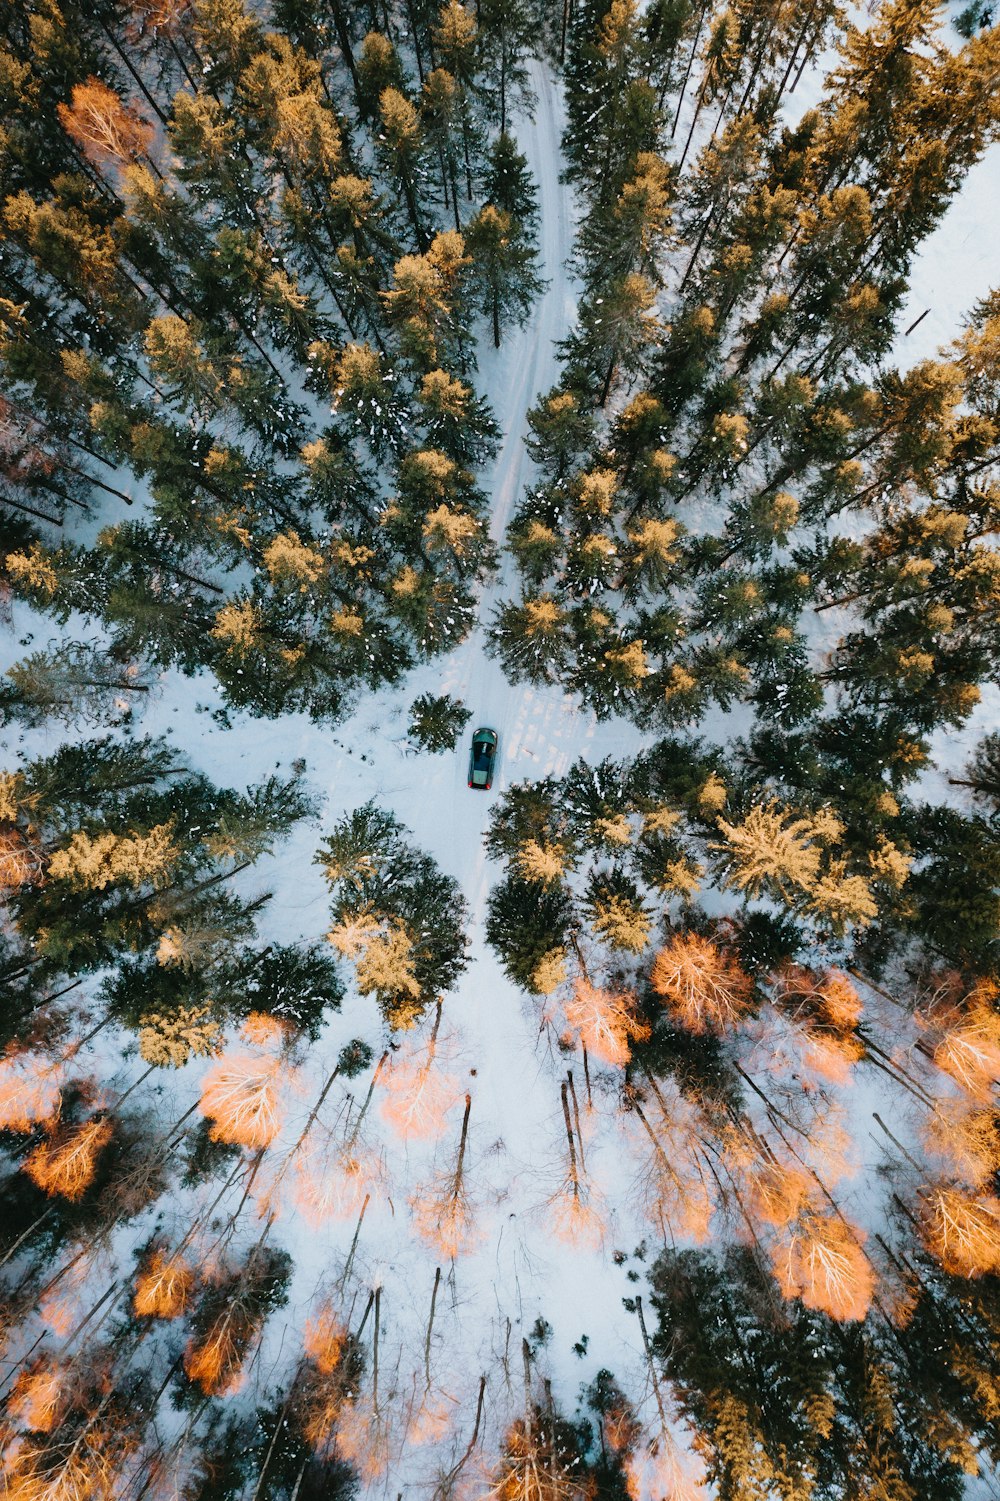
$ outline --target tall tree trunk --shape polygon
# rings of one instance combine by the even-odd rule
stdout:
[[[709,0],[704,0],[701,9],[679,96],[672,123],[670,139],[674,139],[691,72],[696,55],[701,32],[708,6]]]
[[[407,206],[408,216],[414,231],[418,247],[421,251],[425,250],[428,242],[419,215],[413,186],[409,171],[401,173],[401,181]]]
[[[613,355],[610,361],[599,399],[598,405],[603,408],[607,401],[609,394],[616,367],[617,361],[616,357]]]
[[[413,7],[413,0],[405,0],[407,17],[409,24],[420,85],[423,87],[425,80],[425,74],[422,59],[420,43]]]
[[[657,95],[657,104],[658,110],[662,108],[672,80],[673,67],[676,55],[677,45],[676,40],[670,51],[663,80]]]
[[[449,154],[449,170],[452,193],[452,200],[456,231],[461,231],[461,226],[459,210],[459,194],[457,184],[457,176],[454,162],[453,155]]]
[[[788,62],[780,83],[777,96],[779,101],[783,95],[788,83],[800,47],[805,39],[819,0],[812,0],[801,29],[797,36],[789,54]],[[807,47],[807,58],[809,54],[809,48]]]
[[[467,196],[471,203],[474,194],[469,143],[469,128],[466,102],[463,98],[462,109],[462,130],[464,159],[467,182]]]
[[[64,526],[64,520],[57,517],[49,516],[27,505],[5,496],[2,501],[3,505],[32,516],[46,523],[60,528]]]
[[[366,1193],[346,1260],[337,1286],[342,1291],[352,1269],[363,1221],[370,1201],[370,1194]]]
[[[447,167],[443,150],[439,145],[438,151],[439,167],[440,165],[444,209],[447,214],[451,207]]]
[[[704,85],[699,92],[693,116],[677,170],[679,175],[683,170],[687,155],[706,99]]]
[[[501,123],[500,127],[502,135],[506,133],[506,98],[507,52],[506,45],[501,41],[500,101],[501,105]]]
[[[432,1333],[438,1292],[441,1279],[441,1269],[439,1265],[436,1269],[431,1301],[429,1317],[425,1336],[424,1347],[425,1393],[429,1392],[431,1387],[431,1367],[430,1362]]]
[[[168,120],[129,57],[127,50],[122,47],[113,33],[101,16],[97,14],[96,19],[101,30],[117,56],[124,65],[149,106],[154,112],[165,130]]]
[[[709,227],[716,213],[714,205],[706,217],[702,225],[692,254],[690,258],[678,290],[678,296],[683,294],[699,256]]]

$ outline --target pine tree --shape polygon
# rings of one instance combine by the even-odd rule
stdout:
[[[615,195],[638,151],[657,151],[658,126],[656,96],[645,75],[644,42],[637,8],[631,0],[613,0],[607,7],[602,3],[582,11],[572,34],[567,74],[569,84],[567,122],[562,149],[588,195],[607,200]]]
[[[8,718],[17,718],[28,724],[39,724],[51,717],[68,724],[76,720],[93,725],[108,722],[109,715],[127,716],[137,694],[149,694],[150,686],[134,665],[117,663],[95,643],[67,642],[47,651],[33,652],[7,671],[12,686],[0,691],[0,707]]]
[[[393,267],[394,286],[383,295],[390,317],[399,323],[405,351],[417,367],[428,372],[437,367],[453,353],[462,360],[462,343],[459,314],[462,276],[470,263],[463,236],[455,231],[445,231],[434,236],[424,254],[402,256]]]
[[[453,749],[471,715],[461,702],[446,694],[438,697],[425,693],[412,702],[410,709],[411,720],[408,732],[421,748],[433,752]]]
[[[458,94],[467,197],[472,201],[474,194],[474,177],[478,174],[481,138],[474,111],[473,100],[477,82],[478,62],[478,21],[459,0],[446,0],[438,12],[438,22],[432,33],[433,45],[444,66],[455,80]]]
[[[599,199],[578,233],[575,256],[589,286],[594,285],[602,290],[610,279],[623,278],[633,273],[641,274],[654,285],[660,285],[663,253],[671,231],[671,207],[673,194],[667,163],[654,152],[639,151],[634,158],[634,169],[624,182],[615,200]]]
[[[696,1251],[671,1251],[660,1258],[654,1268],[652,1301],[660,1325],[650,1339],[665,1376],[683,1384],[682,1406],[704,1435],[707,1478],[739,1495],[764,1494],[791,1474],[808,1492],[819,1467],[841,1473],[835,1449],[842,1436],[835,1428],[837,1409],[837,1348],[816,1316],[777,1307],[765,1288],[766,1275],[749,1250],[735,1249],[722,1256]],[[697,1323],[709,1317],[714,1320],[709,1338],[699,1333]],[[745,1331],[756,1317],[759,1339],[747,1341]],[[730,1358],[734,1340],[745,1353],[737,1361]]]
[[[356,65],[358,84],[358,103],[362,118],[373,119],[379,114],[382,91],[388,88],[398,93],[402,91],[404,84],[403,70],[392,42],[389,37],[378,31],[370,31],[364,38]]]
[[[568,619],[567,613],[550,592],[526,595],[521,605],[510,602],[500,605],[491,624],[488,649],[500,657],[505,669],[516,681],[522,679],[535,682],[557,682],[570,656],[570,642],[567,629]]]
[[[660,326],[654,312],[655,292],[651,284],[637,272],[605,284],[601,296],[594,295],[582,301],[578,313],[578,326],[562,346],[571,387],[589,396],[599,407],[606,404],[616,375],[632,376],[640,372],[659,334]]]
[[[518,222],[533,242],[539,216],[536,185],[528,167],[527,159],[518,149],[516,140],[508,131],[499,134],[490,148],[483,188],[485,201]]]
[[[24,883],[7,897],[18,934],[35,944],[39,962],[53,975],[70,968],[98,968],[160,944],[166,930],[222,919],[237,936],[248,931],[246,921],[253,904],[212,910],[201,901],[235,870],[249,864],[303,813],[307,806],[296,786],[272,781],[242,796],[219,788],[182,767],[164,744],[146,739],[127,746],[105,741],[84,741],[26,766],[23,798],[15,803],[16,822],[29,848],[42,854],[49,879],[43,884]]]
[[[388,163],[395,173],[403,193],[411,226],[419,249],[425,249],[429,240],[419,210],[417,184],[422,162],[422,142],[419,116],[413,105],[401,91],[389,85],[379,94],[379,112],[382,129],[379,136]]]
[[[534,102],[526,59],[538,48],[538,18],[526,0],[481,0],[477,18],[479,29],[478,38],[484,89],[502,140],[507,131],[511,109],[530,109]]]
[[[343,820],[317,854],[333,893],[333,927],[327,937],[338,951],[354,960],[359,990],[376,995],[391,1027],[412,1027],[428,1005],[453,985],[466,966],[464,924],[465,906],[455,882],[441,873],[433,860],[408,844],[399,822],[370,803]]]
[[[440,368],[423,376],[415,396],[428,447],[441,451],[463,468],[469,468],[481,464],[494,455],[499,441],[499,430],[485,398],[477,397],[470,387]]]
[[[456,233],[462,229],[458,185],[460,165],[459,147],[461,139],[460,103],[458,86],[452,75],[445,68],[435,68],[424,80],[421,98],[421,116],[428,145],[436,153],[440,167],[442,199],[446,212],[451,209]]]
[[[503,211],[487,204],[469,223],[466,230],[466,245],[473,261],[468,275],[479,310],[491,320],[494,346],[500,348],[502,325],[510,320],[522,326],[527,321],[533,303],[544,287],[535,270],[536,254],[515,220]]]
[[[486,927],[486,939],[498,953],[505,970],[514,982],[533,993],[543,990],[540,966],[550,961],[554,950],[562,947],[568,934],[571,907],[565,892],[558,886],[547,886],[512,875],[491,892]]]

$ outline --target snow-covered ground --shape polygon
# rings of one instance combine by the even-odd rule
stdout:
[[[239,879],[243,891],[274,893],[260,923],[265,940],[321,940],[328,925],[328,894],[314,854],[329,826],[370,797],[395,813],[461,888],[470,906],[470,964],[457,989],[445,1002],[440,1055],[455,1084],[455,1099],[438,1146],[440,1163],[457,1145],[464,1093],[471,1093],[471,1179],[479,1226],[478,1248],[447,1266],[435,1318],[431,1365],[437,1404],[455,1426],[435,1443],[403,1442],[410,1401],[415,1417],[423,1387],[424,1342],[437,1258],[415,1233],[407,1201],[433,1169],[433,1146],[399,1140],[373,1111],[373,1144],[383,1152],[384,1180],[364,1219],[354,1271],[361,1308],[371,1287],[382,1286],[382,1378],[398,1392],[388,1471],[368,1484],[370,1496],[414,1494],[471,1434],[480,1375],[487,1376],[485,1452],[489,1453],[519,1400],[520,1341],[542,1316],[553,1329],[543,1359],[563,1408],[572,1410],[581,1384],[608,1366],[634,1401],[653,1403],[637,1322],[621,1301],[642,1290],[633,1253],[645,1239],[653,1257],[658,1245],[638,1206],[634,1171],[611,1089],[605,1094],[598,1075],[589,1109],[576,1059],[554,1050],[537,1008],[504,975],[482,936],[488,891],[500,873],[484,854],[482,838],[496,797],[514,781],[564,772],[576,757],[624,756],[643,742],[625,721],[601,724],[558,690],[511,685],[484,647],[484,624],[513,580],[511,560],[484,594],[479,627],[449,656],[411,673],[399,689],[363,697],[354,715],[333,730],[289,714],[270,722],[231,712],[229,729],[212,717],[222,700],[208,679],[166,673],[138,728],[172,737],[187,760],[221,784],[243,787],[301,758],[322,805],[318,819],[298,823],[289,841]],[[535,65],[536,107],[516,128],[540,189],[543,270],[549,284],[527,326],[481,356],[478,385],[493,404],[505,436],[497,461],[483,480],[493,505],[492,535],[499,542],[531,466],[523,445],[528,408],[559,376],[554,345],[571,327],[575,295],[564,268],[574,232],[570,191],[559,181],[562,106],[558,88],[545,68]],[[933,312],[897,349],[907,365],[955,335],[964,311],[989,288],[991,251],[1000,230],[1000,196],[992,192],[1000,159],[995,151],[977,168],[916,261],[910,300],[913,319],[928,306]],[[247,1392],[253,1398],[295,1361],[304,1318],[320,1290],[335,1282],[355,1229],[355,1217],[308,1226],[291,1207],[271,1234],[296,1260],[290,1302],[271,1322]],[[407,705],[426,690],[454,694],[500,736],[500,763],[492,794],[477,794],[466,786],[467,736],[456,754],[414,755],[406,743]],[[603,1198],[605,1229],[599,1243],[582,1249],[552,1237],[549,1200],[558,1191],[566,1163],[559,1085],[568,1067],[575,1070],[589,1171]],[[362,1036],[381,1054],[385,1031],[372,1000],[349,995],[303,1063],[313,1089],[290,1102],[284,1141],[292,1142],[345,1041]],[[17,637],[51,635],[48,622],[18,605],[4,664],[20,655]],[[187,1104],[206,1065],[195,1062],[164,1084]],[[36,754],[55,748],[65,735],[56,727],[20,738]],[[333,1091],[324,1114],[332,1121],[349,1093],[364,1094],[366,1075]],[[977,720],[996,719],[997,698],[990,694]],[[946,762],[959,755],[957,744],[941,743]],[[243,1231],[249,1242],[260,1230],[253,1217]],[[177,1201],[178,1234],[182,1236],[184,1204]]]

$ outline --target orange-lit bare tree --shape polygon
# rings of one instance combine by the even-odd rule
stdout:
[[[853,1171],[854,1140],[849,1110],[838,1093],[831,1089],[829,1076],[806,1068],[807,1058],[801,1043],[805,1034],[774,1007],[765,1004],[758,1016],[743,1028],[740,1036],[742,1060],[734,1053],[733,1066],[746,1085],[750,1102],[762,1106],[768,1135],[781,1141],[773,1150],[786,1162],[790,1159],[821,1177],[826,1188]],[[866,1035],[866,1049],[874,1046]],[[765,1145],[763,1152],[765,1158],[771,1149]],[[749,1115],[742,1123],[749,1128]]]
[[[261,1213],[279,1214],[281,1203],[280,1194],[281,1186],[290,1168],[298,1167],[308,1161],[307,1145],[327,1097],[341,1071],[341,1059],[337,1063],[320,1090],[309,1111],[301,1131],[292,1146],[283,1156],[259,1196]]]
[[[117,1494],[129,1457],[138,1452],[142,1417],[128,1397],[117,1392],[112,1378],[113,1356],[108,1346],[93,1346],[68,1370],[55,1372],[40,1365],[27,1371],[16,1421],[21,1431],[12,1442],[8,1433],[1,1463],[5,1495],[20,1501],[111,1501]]]
[[[312,1130],[295,1157],[295,1201],[302,1212],[313,1223],[321,1223],[329,1217],[345,1218],[356,1214],[380,1186],[384,1177],[381,1156],[367,1139],[364,1127],[377,1084],[389,1054],[384,1053],[375,1068],[363,1104],[355,1112],[353,1097],[348,1098],[343,1124],[330,1129]]]
[[[957,1187],[935,1185],[924,1189],[921,1194],[920,1228],[924,1242],[946,1271],[956,1276],[970,1278],[1000,1271],[1000,1199],[990,1195],[975,1196]]]
[[[70,1399],[70,1369],[46,1353],[37,1357],[25,1365],[18,1375],[7,1398],[6,1413],[8,1421],[18,1428],[35,1433],[49,1433],[56,1426]]]
[[[674,1024],[697,1034],[726,1031],[737,1025],[749,1011],[753,983],[736,961],[711,941],[695,933],[678,933],[656,954],[650,977],[652,989],[663,1002]]]
[[[749,1171],[750,1188],[747,1200],[750,1214],[757,1222],[775,1229],[782,1229],[801,1214],[815,1192],[814,1184],[808,1172],[797,1164],[784,1162],[772,1156],[764,1159],[758,1157]]]
[[[409,1200],[415,1232],[445,1257],[453,1258],[471,1249],[477,1238],[475,1212],[469,1191],[467,1165],[469,1125],[472,1100],[467,1093],[458,1147],[452,1166],[418,1188]]]
[[[387,1092],[380,1106],[381,1117],[403,1138],[439,1137],[447,1114],[461,1097],[459,1087],[453,1075],[442,1071],[436,1064],[437,1049],[442,1007],[438,1001],[432,1031],[426,1044],[406,1041],[381,1079]]]
[[[24,1161],[24,1171],[48,1196],[59,1195],[75,1203],[81,1199],[94,1178],[100,1156],[112,1139],[114,1128],[108,1116],[96,1115],[80,1123],[63,1126],[53,1125],[41,1142],[33,1148]]]
[[[283,1301],[285,1288],[290,1272],[290,1260],[286,1254],[263,1245],[264,1236],[246,1254],[241,1265],[206,1285],[199,1305],[191,1319],[192,1332],[183,1356],[183,1368],[189,1380],[197,1384],[206,1395],[219,1395],[237,1390],[242,1382],[243,1365],[252,1347],[260,1335],[269,1312]]]
[[[406,1432],[407,1441],[412,1444],[420,1444],[440,1440],[453,1426],[458,1407],[458,1399],[435,1381],[432,1372],[432,1342],[438,1295],[442,1278],[441,1267],[435,1268],[427,1325],[424,1336],[422,1356],[422,1371],[415,1374],[414,1391]]]
[[[189,1261],[179,1254],[171,1254],[163,1247],[154,1245],[145,1258],[136,1279],[133,1307],[137,1316],[170,1319],[179,1317],[186,1312],[191,1303],[195,1282],[194,1270]]]
[[[633,1404],[613,1380],[608,1383],[608,1388],[600,1392],[599,1405],[595,1404],[594,1398],[599,1379],[588,1391],[588,1401],[597,1413],[601,1452],[620,1467],[627,1496],[634,1497],[639,1494],[640,1477],[636,1462],[637,1451],[644,1437],[644,1429]],[[637,1308],[641,1309],[641,1299],[636,1298]],[[657,1379],[656,1390],[659,1397],[659,1384]]]
[[[719,1130],[714,1141],[710,1142],[720,1168],[727,1180],[745,1229],[755,1241],[761,1228],[781,1229],[800,1214],[810,1202],[818,1187],[806,1165],[794,1159],[783,1147],[777,1149],[746,1115],[735,1117]]]
[[[646,1077],[651,1090],[644,1100],[633,1087],[626,1097],[627,1119],[638,1120],[640,1128],[638,1149],[641,1165],[639,1183],[648,1213],[670,1238],[690,1237],[698,1241],[706,1240],[716,1204],[717,1182],[706,1163],[701,1141],[709,1134],[699,1106],[683,1095],[675,1084]]]
[[[579,1119],[571,1114],[570,1081],[568,1077],[560,1083],[561,1106],[567,1146],[567,1162],[560,1188],[548,1200],[546,1206],[547,1222],[556,1236],[573,1244],[595,1245],[600,1243],[604,1230],[604,1221],[599,1195],[592,1184],[586,1170],[583,1142],[579,1134]]]
[[[212,1139],[263,1153],[274,1141],[284,1124],[287,1099],[299,1090],[299,1077],[288,1056],[292,1035],[280,1020],[264,1013],[251,1012],[242,1027],[243,1040],[254,1050],[226,1053],[209,1069],[203,1079],[198,1109],[212,1122],[209,1133]]]
[[[863,1319],[871,1304],[875,1288],[874,1272],[862,1247],[864,1233],[835,1214],[808,1210],[788,1225],[770,1252],[774,1272],[784,1297],[799,1297],[806,1306],[826,1313],[837,1321],[846,1322]]]
[[[304,1434],[312,1447],[319,1455],[330,1456],[333,1452],[340,1413],[350,1388],[350,1339],[346,1328],[331,1302],[324,1301],[307,1320],[303,1332],[303,1364],[298,1391],[293,1400],[299,1410]]]
[[[696,1472],[700,1467],[696,1458],[689,1454],[682,1455],[670,1423],[667,1394],[653,1354],[641,1298],[637,1296],[635,1303],[649,1379],[655,1403],[656,1419],[644,1443],[638,1443],[644,1433],[629,1404],[623,1401],[616,1405],[605,1420],[605,1437],[610,1447],[621,1445],[621,1452],[629,1454],[624,1466],[631,1497],[669,1497],[671,1501],[696,1501],[707,1494]]]
[[[41,1125],[51,1125],[57,1120],[61,1101],[61,1087],[65,1071],[61,1059],[48,1058],[36,1052],[11,1046],[0,1061],[0,1126],[6,1129],[26,1133]]]
[[[929,1151],[944,1159],[953,1173],[963,1182],[976,1189],[986,1186],[1000,1167],[1000,1136],[995,1108],[988,1104],[977,1104],[963,1094],[954,1097],[944,1096],[937,1100],[925,1123],[923,1133],[924,1144]]]
[[[338,1446],[342,1454],[355,1465],[364,1480],[374,1481],[384,1474],[389,1462],[394,1404],[392,1392],[387,1396],[380,1388],[379,1347],[381,1312],[381,1286],[375,1286],[355,1338],[359,1341],[370,1313],[373,1317],[370,1380],[366,1390],[360,1391],[341,1408],[338,1432]]]
[[[985,1102],[991,1098],[995,1087],[1000,1081],[1000,1012],[996,1004],[1000,989],[993,980],[979,980],[967,994],[956,993],[955,986],[946,982],[952,977],[946,976],[917,1014],[918,1021],[926,1031],[921,1046],[937,1067],[947,1074],[973,1099]]]
[[[289,1071],[280,1058],[256,1056],[248,1053],[232,1053],[225,1056],[210,1068],[204,1078],[199,1105],[202,1113],[212,1121],[210,1134],[215,1140],[262,1151],[271,1145],[283,1125],[285,1112],[283,1090]]]
[[[588,1054],[613,1067],[623,1067],[631,1057],[632,1043],[649,1037],[649,1026],[636,1011],[636,997],[630,992],[613,990],[596,986],[582,973],[574,979],[571,992],[562,1006],[568,1032],[575,1035]]]
[[[99,1423],[86,1423],[78,1436],[56,1440],[54,1435],[28,1435],[3,1463],[7,1494],[21,1501],[111,1501],[116,1494],[119,1477],[128,1457],[136,1450],[135,1437],[107,1420]]]
[[[858,992],[847,976],[834,969],[819,973],[800,965],[787,965],[775,975],[772,984],[772,994],[776,1005],[800,1029],[803,1041],[803,1062],[832,1083],[847,1083],[852,1065],[865,1056],[865,1046],[856,1031],[864,1010]]]
[[[523,1413],[510,1424],[504,1437],[502,1455],[487,1493],[489,1501],[585,1501],[589,1488],[582,1467],[573,1429],[556,1411],[549,1382],[543,1382],[540,1395],[535,1395],[531,1367],[531,1354],[526,1340],[522,1342],[525,1392]]]
[[[11,821],[0,821],[0,900],[5,899],[23,887],[39,882],[44,872],[44,856],[32,841],[30,830],[21,829]]]
[[[285,1399],[278,1407],[249,1501],[259,1501],[269,1494],[279,1466],[283,1438],[286,1442],[290,1428],[309,1447],[292,1486],[293,1495],[297,1491],[313,1456],[322,1463],[336,1460],[337,1428],[344,1403],[357,1388],[362,1368],[356,1338],[351,1336],[339,1312],[339,1301],[323,1294],[314,1312],[309,1315],[304,1325],[302,1354],[289,1379]]]
[[[101,167],[111,162],[119,166],[146,154],[153,138],[153,129],[111,89],[94,76],[72,87],[70,104],[57,104],[57,114],[63,127],[93,165]]]

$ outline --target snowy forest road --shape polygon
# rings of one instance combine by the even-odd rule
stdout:
[[[478,384],[493,406],[503,434],[502,447],[483,481],[491,502],[491,536],[499,548],[532,465],[525,448],[528,410],[559,378],[556,344],[568,332],[575,314],[575,298],[565,265],[572,249],[573,229],[571,191],[560,179],[563,114],[561,95],[549,70],[536,60],[531,74],[537,107],[515,124],[517,139],[539,188],[541,273],[547,284],[524,328],[509,330],[498,353],[490,349],[482,354]],[[510,554],[504,554],[498,576],[481,592],[478,627],[445,662],[440,689],[462,700],[473,713],[470,730],[483,723],[499,731],[500,754],[493,796],[519,779],[564,773],[594,731],[594,720],[559,689],[510,684],[500,663],[486,653],[486,636],[495,608],[502,598],[516,593],[516,569]],[[451,861],[441,852],[444,866],[461,880],[477,930],[484,916],[490,871],[481,843],[493,799],[467,793],[464,754],[455,768],[454,795],[445,817],[449,823]]]

